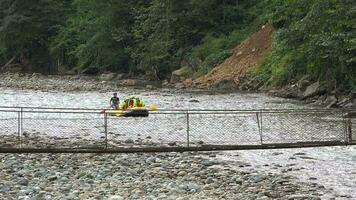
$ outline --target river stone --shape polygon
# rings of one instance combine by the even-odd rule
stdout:
[[[177,146],[177,142],[169,142],[168,145],[171,146]]]
[[[125,143],[129,144],[133,144],[134,142],[134,140],[132,139],[129,139],[125,140]]]
[[[209,184],[214,182],[214,179],[212,177],[208,177],[205,181],[206,184]]]
[[[47,179],[50,181],[53,181],[58,179],[58,177],[56,176],[51,176]]]
[[[325,104],[327,104],[327,108],[331,108],[335,106],[337,104],[338,100],[335,96],[336,95],[331,95],[333,96],[328,96],[325,101]]]
[[[26,195],[27,196],[20,196],[19,195],[18,200],[30,200],[31,198],[30,197]]]
[[[306,89],[307,86],[310,85],[310,80],[309,82],[310,76],[308,75],[303,76],[300,80],[299,80],[297,84],[299,89],[302,90]]]
[[[194,103],[199,103],[200,101],[196,99],[192,99],[190,100],[189,101],[189,102]]]
[[[178,176],[186,176],[187,174],[187,172],[185,171],[180,171],[178,174]]]
[[[30,183],[29,182],[26,178],[23,178],[19,180],[18,183],[20,185],[26,186]]]
[[[259,175],[255,175],[251,177],[250,176],[250,180],[255,183],[257,183],[262,181],[266,178],[263,176]]]
[[[326,92],[326,87],[322,85],[319,81],[316,82],[308,86],[303,94],[303,98],[307,98],[322,94]]]
[[[183,67],[179,69],[172,72],[170,82],[173,83],[174,83],[184,80],[185,78],[188,74],[189,73],[189,69],[187,67]]]

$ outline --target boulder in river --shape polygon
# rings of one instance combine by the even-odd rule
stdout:
[[[304,100],[306,98],[312,97],[323,94],[326,92],[326,86],[321,83],[321,82],[318,81],[308,86],[305,91],[303,95]]]
[[[170,81],[172,83],[176,83],[182,81],[186,79],[190,73],[191,70],[187,67],[183,67],[179,69],[172,72],[172,73]]]
[[[310,76],[308,75],[303,76],[300,80],[299,80],[297,84],[299,89],[304,91],[310,84]]]
[[[335,107],[338,101],[338,100],[333,94],[332,96],[328,96],[325,101],[326,105],[327,103],[327,108],[330,108]]]

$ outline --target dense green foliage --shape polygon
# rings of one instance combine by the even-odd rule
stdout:
[[[58,30],[58,26],[65,17],[66,9],[68,6],[69,1],[55,0],[51,1],[45,0],[0,0],[0,55],[3,60],[7,60],[15,56],[17,60],[27,66],[31,67],[31,65],[43,68],[48,68],[51,64],[51,60],[48,49],[49,43],[57,34]]]
[[[153,78],[165,78],[170,72],[183,66],[196,71],[196,75],[204,74],[231,54],[231,49],[269,20],[276,29],[272,51],[266,57],[257,72],[260,76],[276,85],[282,85],[300,78],[306,74],[311,74],[312,79],[330,79],[340,86],[355,87],[356,45],[356,9],[354,0],[186,0],[138,0],[134,1],[114,0],[0,0],[0,67],[9,62],[21,64],[31,70],[38,70],[44,72],[54,72],[59,68],[83,70],[93,68],[103,71],[114,71],[135,74],[145,74]]]
[[[1,63],[5,63],[15,55],[17,61],[24,65],[37,66],[41,69],[50,66],[55,69],[59,66],[65,66],[69,69],[97,68],[103,71],[116,71],[151,74],[153,78],[163,78],[173,70],[183,66],[196,67],[203,66],[205,72],[221,61],[229,54],[229,50],[247,36],[245,31],[242,35],[239,31],[253,19],[252,15],[248,14],[249,8],[253,6],[253,1],[241,0],[207,0],[203,2],[199,0],[140,0],[136,1],[114,0],[103,1],[99,0],[41,0],[37,3],[33,1],[17,0],[2,0],[0,6],[0,49]]]
[[[316,0],[312,1],[308,0],[271,0],[266,3],[268,10],[268,16],[278,30],[275,34],[274,39],[273,49],[265,59],[258,72],[266,79],[270,80],[273,85],[283,85],[301,78],[308,74],[312,80],[327,80],[338,87],[346,89],[356,89],[356,2],[353,0]]]

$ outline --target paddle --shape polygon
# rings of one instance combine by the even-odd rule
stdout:
[[[153,111],[157,110],[157,106],[151,105],[147,107],[149,108],[148,109],[152,111]]]

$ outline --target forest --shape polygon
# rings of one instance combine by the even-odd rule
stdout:
[[[195,76],[203,75],[230,55],[233,48],[263,25],[269,22],[275,27],[272,49],[254,73],[258,76],[274,85],[283,85],[307,75],[316,80],[330,80],[346,90],[356,90],[356,4],[354,0],[191,0],[139,0],[133,1],[117,0],[0,0],[0,68],[4,69],[13,66],[20,66],[25,71],[35,71],[47,74],[55,74],[62,70],[73,70],[86,73],[117,72],[133,75],[145,75],[153,79],[166,79],[172,71],[184,66],[193,69]]]

